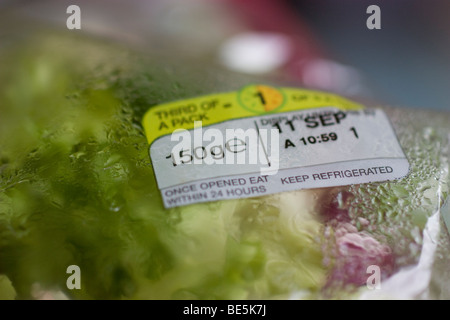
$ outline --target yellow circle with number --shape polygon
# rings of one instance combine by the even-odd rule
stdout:
[[[241,89],[238,93],[238,100],[242,107],[250,111],[258,114],[272,112],[281,108],[285,102],[285,96],[281,90],[270,86],[264,85],[250,85]]]

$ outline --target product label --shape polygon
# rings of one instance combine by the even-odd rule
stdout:
[[[157,181],[166,208],[194,203],[227,199],[253,197],[293,190],[365,183],[397,179],[407,176],[409,165],[389,121],[383,111],[378,109],[368,109],[337,96],[319,92],[287,88],[275,88],[263,85],[251,85],[237,92],[214,95],[175,102],[150,109],[144,118],[144,126],[150,146],[149,150]]]

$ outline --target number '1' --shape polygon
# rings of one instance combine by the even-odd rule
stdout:
[[[260,98],[262,104],[265,105],[266,105],[266,102],[263,95],[260,91],[256,91],[258,92],[254,94],[256,96]]]

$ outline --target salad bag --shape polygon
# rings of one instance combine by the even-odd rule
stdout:
[[[450,115],[444,112],[406,109],[352,100],[337,95],[238,74],[198,61],[136,51],[99,39],[41,29],[2,45],[0,83],[0,296],[4,299],[323,299],[443,299],[450,297],[448,259],[450,214],[448,200],[449,179]],[[81,271],[75,280],[73,270]]]

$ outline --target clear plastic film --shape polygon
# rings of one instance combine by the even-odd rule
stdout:
[[[234,91],[262,79],[236,74],[202,62],[152,53],[132,52],[127,48],[93,38],[63,34],[44,29],[4,45],[2,56],[0,109],[0,297],[16,299],[402,299],[449,299],[449,205],[450,114],[444,112],[420,111],[361,103],[367,108],[380,108],[387,116],[409,163],[408,176],[397,180],[280,192],[263,196],[198,203],[165,209],[156,180],[142,121],[149,108],[169,102],[215,93]],[[80,279],[70,278],[72,265],[81,269]],[[80,290],[70,286],[80,280]]]

